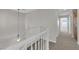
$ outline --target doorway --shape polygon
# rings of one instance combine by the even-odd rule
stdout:
[[[58,22],[59,32],[69,33],[70,25],[69,17],[67,16],[62,16],[64,17],[59,17]]]

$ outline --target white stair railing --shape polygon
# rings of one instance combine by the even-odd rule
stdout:
[[[49,42],[48,38],[49,40],[48,36],[49,38],[48,34],[48,30],[47,29],[43,31],[42,31],[39,33],[31,37],[21,41],[21,42],[18,43],[14,45],[7,48],[7,49],[11,49],[14,50],[12,49],[17,50],[45,50],[49,49]]]

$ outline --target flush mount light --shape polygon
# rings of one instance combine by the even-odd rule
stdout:
[[[63,9],[65,11],[69,9]]]
[[[21,40],[19,34],[17,36],[17,42],[19,42]]]

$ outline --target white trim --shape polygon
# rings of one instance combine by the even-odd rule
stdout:
[[[56,41],[52,41],[55,43],[56,43]]]
[[[46,31],[47,32],[47,30],[43,31],[37,34],[27,37],[25,39],[19,42],[16,42],[15,44],[11,45],[10,46],[4,49],[11,50],[12,49],[12,50],[19,50],[21,48],[21,49],[25,47],[24,45],[31,45],[31,50],[33,50],[32,44],[35,43],[36,41],[40,39],[40,36],[43,36],[44,37],[44,35],[47,35]],[[38,44],[39,46],[38,46],[38,50],[40,50],[40,42],[38,42]],[[46,47],[47,50],[48,46]],[[43,37],[43,40],[45,40]],[[47,41],[47,43],[49,42]],[[48,38],[48,37],[45,37]],[[47,39],[46,40],[47,40]],[[48,45],[48,44],[47,45]],[[22,47],[22,48],[21,47]]]
[[[69,24],[70,18],[69,20],[69,15],[65,16],[58,16],[58,20],[57,21],[59,20],[59,27],[58,28],[60,33],[61,31],[60,26],[61,28],[60,24],[60,20],[62,19],[59,18],[64,18],[64,17],[68,18],[67,21],[68,21],[67,24],[67,30],[68,34],[70,31]]]
[[[56,41],[49,40],[49,42],[57,43],[56,42]]]

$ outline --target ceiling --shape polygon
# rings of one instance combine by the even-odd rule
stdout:
[[[58,9],[56,10],[57,14],[62,15],[67,15],[72,11],[69,9]],[[19,9],[19,12],[22,13],[30,13],[37,10],[38,9]],[[18,9],[11,9],[13,10],[18,12]]]
[[[37,9],[19,9],[19,12],[22,13],[29,13],[36,10]],[[13,10],[18,12],[18,9],[11,9]]]
[[[68,15],[73,11],[70,9],[58,9],[57,12],[58,15]]]

